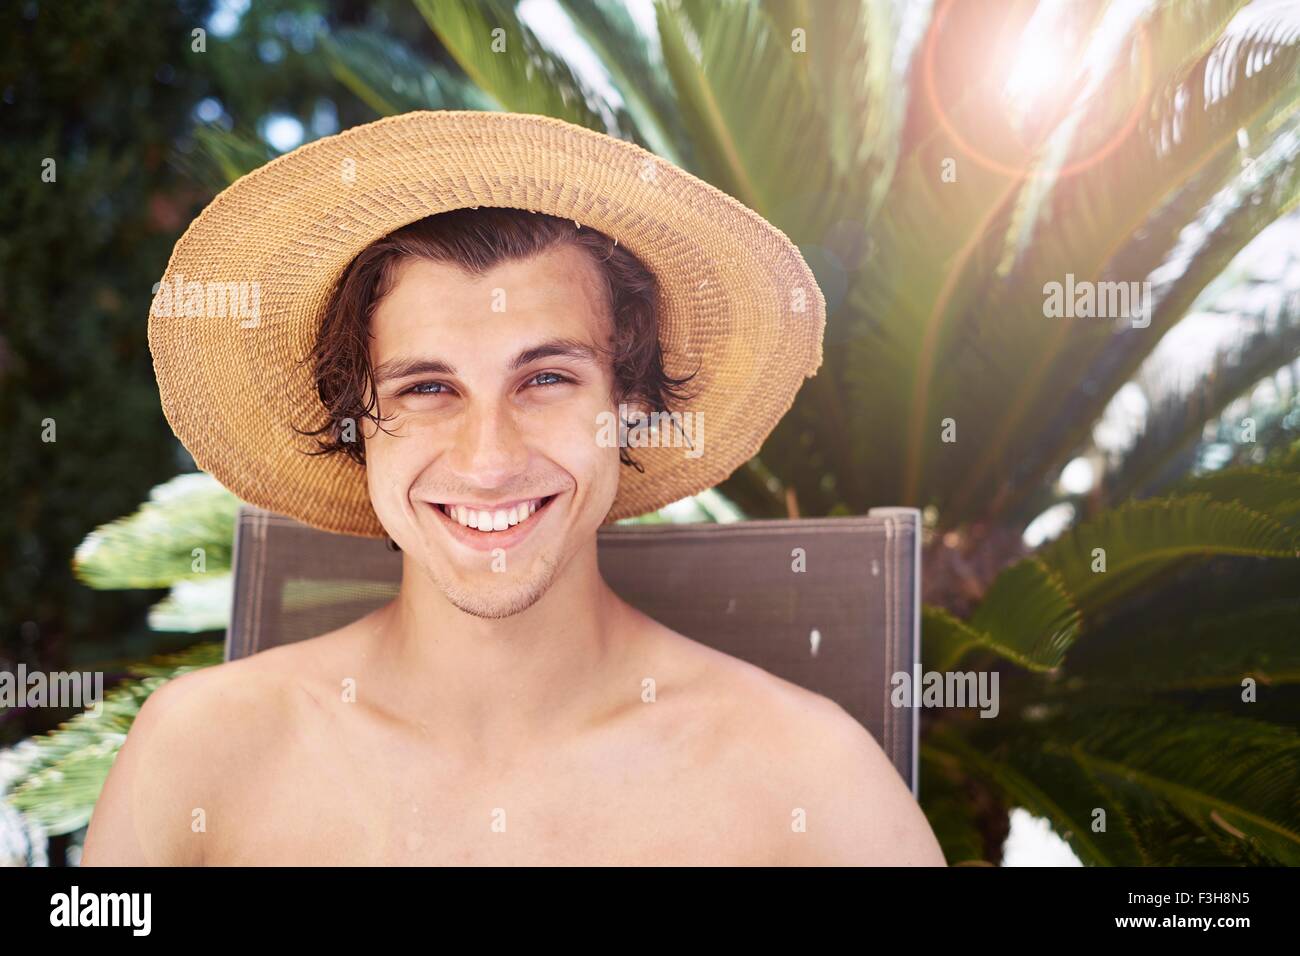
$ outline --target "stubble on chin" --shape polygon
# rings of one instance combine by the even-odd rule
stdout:
[[[538,601],[551,588],[559,568],[559,563],[553,555],[543,555],[538,558],[539,567],[531,573],[526,581],[511,581],[507,573],[493,573],[481,587],[468,587],[458,582],[444,581],[433,575],[433,579],[452,605],[460,610],[475,617],[487,619],[503,619],[525,611]]]

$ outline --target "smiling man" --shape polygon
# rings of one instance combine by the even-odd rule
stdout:
[[[380,269],[380,283],[391,287],[372,314],[370,351],[380,421],[367,420],[364,450],[371,501],[389,536],[404,550],[414,580],[416,571],[456,609],[475,617],[504,620],[527,610],[553,586],[559,573],[576,559],[594,562],[594,537],[619,489],[619,451],[596,442],[596,423],[618,391],[613,369],[627,359],[615,355],[613,296],[620,298],[622,330],[655,338],[649,302],[639,324],[624,289],[607,279],[592,256],[603,252],[571,222],[506,209],[449,212],[416,224],[364,253],[359,261],[360,282]],[[336,338],[345,348],[359,337],[346,334],[371,305],[364,296],[350,314],[329,325],[320,350],[322,363],[341,361],[363,373],[355,358],[336,358]],[[371,383],[356,381],[343,398],[343,410],[363,414],[355,397]],[[463,270],[496,260],[476,276]],[[523,254],[503,261],[503,251]]]
[[[352,157],[360,191],[341,201],[315,195],[340,221],[258,204],[256,172],[217,199],[193,232],[258,231],[286,216],[269,252],[246,238],[250,270],[301,263],[268,285],[266,321],[237,334],[228,321],[150,326],[167,416],[198,461],[246,499],[330,530],[386,535],[402,553],[403,577],[397,599],[344,629],[171,680],[147,700],[116,760],[87,834],[84,864],[944,864],[936,841],[909,790],[870,734],[835,703],[661,626],[618,598],[599,575],[595,536],[600,525],[709,487],[751,455],[819,359],[824,307],[803,261],[783,236],[712,188],[651,160],[638,148],[536,116],[411,114],[311,145],[267,168],[266,195]],[[420,217],[398,209],[396,227],[342,220],[346,211],[391,207],[411,190],[388,178],[404,149],[445,173],[432,147],[476,158],[486,185]],[[602,420],[620,406],[648,414],[687,408],[710,422],[709,452],[691,459],[681,447],[623,448],[599,438]],[[541,178],[559,165],[579,184],[603,175],[614,184],[578,208],[565,181]],[[202,243],[186,234],[168,271],[201,271]],[[504,199],[522,177],[550,186],[518,208]],[[265,404],[282,387],[289,394],[282,410]]]

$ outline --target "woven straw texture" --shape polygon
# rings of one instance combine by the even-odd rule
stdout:
[[[372,241],[427,215],[472,206],[514,207],[559,216],[602,231],[639,256],[661,282],[660,338],[669,375],[699,372],[690,385],[697,397],[681,410],[703,415],[704,454],[691,458],[682,447],[633,448],[644,474],[625,466],[607,522],[647,512],[715,485],[750,458],[791,405],[799,387],[821,365],[826,303],[809,267],[784,234],[736,200],[636,145],[545,116],[471,111],[420,111],[382,119],[300,147],[241,178],[216,197],[177,242],[161,283],[176,296],[155,295],[149,322],[149,341],[166,419],[199,466],[245,501],[324,530],[376,538],[384,532],[369,502],[363,467],[341,455],[309,456],[314,442],[293,429],[319,426],[324,420],[307,362],[330,291],[351,260]],[[245,303],[257,302],[256,316],[221,306],[208,290],[244,282]],[[203,290],[205,308],[192,308],[194,289]]]

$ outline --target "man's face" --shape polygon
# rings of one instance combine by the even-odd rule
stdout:
[[[381,416],[390,435],[368,423],[364,433],[369,493],[378,518],[409,560],[416,562],[456,606],[478,617],[499,618],[523,611],[540,598],[575,554],[594,545],[595,533],[615,499],[620,468],[617,447],[604,447],[596,441],[600,413],[612,411],[612,372],[600,351],[608,346],[612,323],[599,286],[597,267],[582,250],[565,244],[526,261],[503,262],[476,281],[452,264],[409,259],[398,266],[395,284],[372,315],[370,352]]]

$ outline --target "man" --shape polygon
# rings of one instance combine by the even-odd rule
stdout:
[[[84,864],[944,864],[936,841],[907,787],[869,733],[835,703],[661,626],[616,597],[598,574],[595,531],[606,521],[652,509],[712,485],[748,459],[819,361],[824,304],[799,253],[773,228],[720,193],[630,145],[538,116],[425,112],[383,121],[301,149],[227,189],[179,242],[166,276],[190,301],[193,282],[257,281],[264,310],[251,318],[155,309],[150,337],[168,418],[198,462],[247,500],[331,530],[386,535],[403,554],[402,584],[396,600],[342,630],[171,680],[147,700],[115,762],[85,840]],[[710,426],[694,458],[673,443],[629,449],[601,439],[600,422],[687,407]],[[337,167],[354,178],[331,194],[319,180]]]

